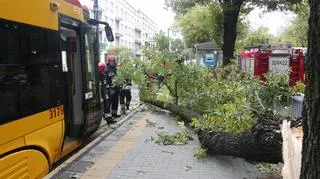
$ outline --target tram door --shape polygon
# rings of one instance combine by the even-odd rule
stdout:
[[[74,149],[76,147],[80,145],[82,140],[98,129],[102,119],[102,110],[101,95],[99,92],[101,89],[99,80],[100,78],[97,67],[99,60],[98,56],[99,52],[94,42],[97,40],[95,27],[85,23],[81,23],[67,18],[61,18],[60,25],[61,49],[62,69],[64,73],[65,80],[65,96],[64,100],[65,118],[65,132],[66,136],[64,140],[63,155]]]
[[[82,91],[83,87],[82,76],[81,60],[80,31],[80,23],[66,18],[61,18],[60,23],[60,46],[61,52],[62,70],[64,74],[64,102],[65,128],[65,137],[63,142],[62,157],[66,155],[81,144],[80,137],[81,139],[81,133],[85,120],[83,106],[82,108],[83,100],[83,95]]]
[[[67,82],[65,86],[66,92],[65,90],[66,95],[65,102],[66,106],[65,111],[67,117],[66,120],[67,131],[67,135],[71,137],[79,137],[80,135],[81,127],[84,123],[84,112],[82,108],[83,99],[82,94],[82,78],[80,48],[80,40],[79,36],[75,30],[63,27],[60,28],[61,40],[61,52],[62,64],[63,72],[65,72],[65,81]]]

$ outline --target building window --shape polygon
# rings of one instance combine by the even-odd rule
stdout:
[[[110,10],[112,13],[114,8],[114,3],[112,2],[109,3],[111,4],[110,7],[111,7]]]
[[[89,15],[91,19],[94,19],[94,14],[93,10],[89,10],[90,12],[89,11],[90,14]]]
[[[99,19],[101,22],[102,18],[102,13],[103,12],[99,11]]]
[[[99,31],[99,42],[102,42],[103,40],[102,35],[103,35],[102,31]]]

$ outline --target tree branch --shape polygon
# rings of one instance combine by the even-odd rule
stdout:
[[[175,94],[172,88],[165,82],[163,84],[167,87],[171,95],[171,96],[175,96]]]
[[[208,130],[201,130],[203,129],[196,130],[200,142],[203,147],[207,148],[210,154],[219,155],[225,155],[239,157],[250,160],[255,161],[262,161],[266,162],[277,163],[282,161],[282,140],[281,133],[277,132],[280,130],[280,124],[283,119],[275,116],[265,115],[260,115],[258,122],[246,131],[236,134],[233,133],[219,132]],[[186,124],[190,124],[193,118],[201,120],[202,116],[196,113],[191,110],[179,105],[151,99],[152,100],[144,100],[144,102],[148,103],[155,106],[168,110],[173,113],[179,115]]]

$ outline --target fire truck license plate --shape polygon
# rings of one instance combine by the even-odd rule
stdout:
[[[285,72],[289,70],[290,58],[288,57],[270,57],[269,60],[269,71],[272,72],[277,72],[277,73],[281,72]]]

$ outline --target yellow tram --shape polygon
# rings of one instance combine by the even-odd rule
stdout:
[[[106,23],[90,19],[88,12],[83,9],[77,0],[0,0],[0,178],[40,178],[48,173],[53,164],[71,152],[82,143],[84,139],[98,129],[102,118],[101,88],[97,66],[98,62],[97,23],[106,25],[107,40],[112,41],[113,37],[110,26]]]

